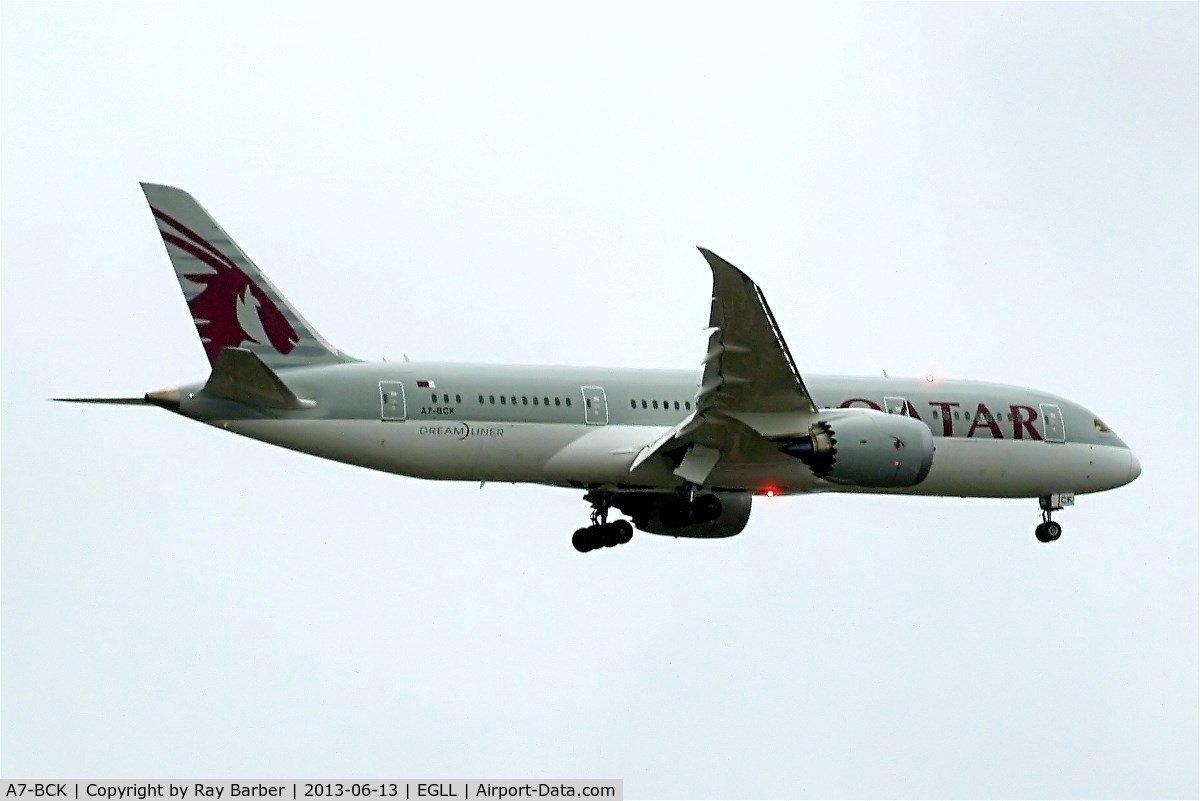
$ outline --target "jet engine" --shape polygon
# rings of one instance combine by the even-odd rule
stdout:
[[[903,488],[913,486],[924,480],[932,466],[935,449],[931,432],[925,423],[911,417],[863,409],[852,409],[830,415],[811,425],[806,433],[781,439],[780,451],[799,459],[810,468],[814,476],[839,484],[876,488]]]
[[[638,529],[651,533],[670,536],[696,538],[718,538],[734,536],[744,529],[750,516],[752,496],[740,493],[715,492],[698,495],[690,507],[684,503],[678,494],[670,493],[623,493],[614,498],[613,505],[627,515]]]

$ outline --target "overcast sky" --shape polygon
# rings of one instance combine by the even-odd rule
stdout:
[[[1198,65],[1196,4],[787,6],[601,5],[221,5],[4,3],[0,25],[3,447],[2,764],[5,777],[624,777],[628,797],[1196,797],[1198,768]],[[137,182],[169,182],[193,192],[327,339],[358,357],[695,368],[704,354],[710,274],[694,245],[710,246],[761,283],[802,372],[972,377],[1046,389],[1091,407],[1136,451],[1145,473],[1130,487],[1077,499],[1054,546],[1036,542],[1037,502],[825,496],[758,501],[746,532],[726,542],[683,541],[638,533],[630,545],[581,557],[568,542],[589,511],[578,493],[541,487],[441,484],[372,473],[223,434],[155,409],[58,406],[44,399],[61,394],[133,394],[206,377],[204,357]]]

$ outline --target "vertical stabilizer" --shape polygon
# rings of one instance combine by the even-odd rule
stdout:
[[[274,368],[312,364],[352,361],[320,336],[192,196],[175,187],[144,183],[142,187],[167,250],[209,362],[214,366],[223,348],[241,348],[258,356],[266,365]]]

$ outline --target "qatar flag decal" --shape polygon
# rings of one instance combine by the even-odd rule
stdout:
[[[433,380],[418,380],[417,383],[418,388],[435,388],[436,384]]]

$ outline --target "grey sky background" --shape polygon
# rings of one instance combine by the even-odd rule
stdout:
[[[5,777],[625,777],[628,797],[1196,797],[1197,729],[1198,14],[1196,4],[476,7],[8,3],[0,25],[3,449],[2,764]],[[568,543],[588,510],[577,493],[535,487],[438,484],[367,472],[226,435],[153,409],[65,407],[44,400],[58,394],[133,394],[204,377],[207,367],[137,181],[171,182],[192,191],[327,339],[360,358],[693,367],[702,359],[711,275],[693,246],[710,246],[761,283],[803,372],[973,377],[1043,388],[1089,405],[1133,447],[1145,470],[1139,481],[1061,513],[1066,535],[1051,547],[1035,542],[1036,502],[843,496],[758,501],[747,532],[726,542],[691,542],[638,533],[630,546],[582,557]]]

